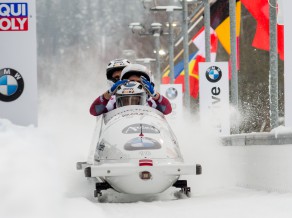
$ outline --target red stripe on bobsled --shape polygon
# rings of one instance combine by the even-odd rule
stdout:
[[[143,160],[139,160],[139,166],[153,166],[153,161],[152,160],[144,159]]]

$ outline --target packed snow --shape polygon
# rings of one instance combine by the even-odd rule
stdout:
[[[292,128],[290,127],[286,127],[282,125],[280,126],[279,126],[271,130],[271,133],[275,135],[276,138],[278,135],[285,134],[292,134]]]

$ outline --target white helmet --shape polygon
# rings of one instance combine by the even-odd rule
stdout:
[[[106,71],[107,79],[113,82],[116,82],[112,76],[114,72],[118,70],[122,70],[127,66],[130,64],[129,60],[125,59],[115,59],[111,61],[110,62],[107,67]]]
[[[148,81],[152,82],[151,78],[152,78],[150,70],[146,67],[142,65],[138,64],[131,64],[127,66],[122,70],[120,78],[121,80],[126,79],[128,79],[130,76],[135,75],[139,76],[144,76]]]
[[[147,95],[141,83],[133,81],[130,81],[122,85],[118,88],[118,90],[115,95],[116,97],[116,108],[121,107],[129,105],[144,105],[147,103],[146,98],[147,100]]]

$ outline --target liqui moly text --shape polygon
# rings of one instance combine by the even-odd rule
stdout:
[[[28,29],[28,4],[26,3],[0,3],[0,31],[27,31]]]

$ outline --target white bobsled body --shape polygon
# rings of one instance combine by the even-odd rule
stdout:
[[[96,177],[100,180],[105,181],[113,188],[119,192],[131,194],[150,194],[162,192],[174,184],[178,179],[180,175],[187,174],[198,174],[196,164],[188,165],[184,164],[176,138],[162,113],[148,106],[127,106],[118,108],[103,115],[99,134],[95,134],[89,160],[81,167],[85,169],[85,175],[88,177]]]

